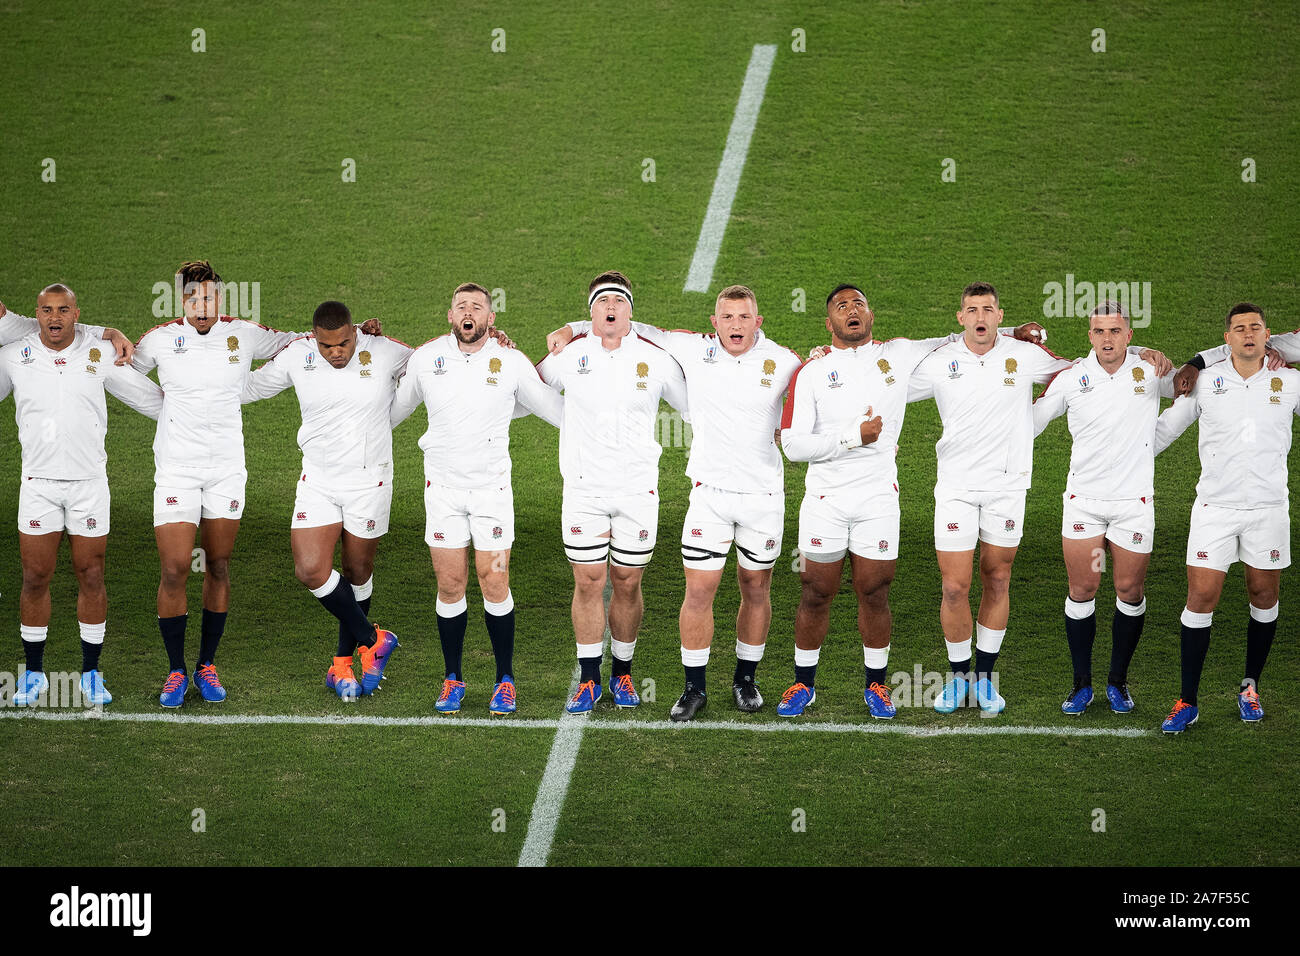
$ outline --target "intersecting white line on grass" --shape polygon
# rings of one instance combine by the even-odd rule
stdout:
[[[709,292],[715,266],[738,187],[776,53],[776,45],[754,45],[713,189],[684,288],[688,292]]]
[[[558,731],[571,728],[581,731],[661,731],[683,733],[714,731],[774,733],[798,732],[803,733],[889,734],[921,738],[956,736],[1027,736],[1140,738],[1155,735],[1156,731],[1133,727],[1118,728],[1034,725],[1006,725],[984,722],[976,725],[924,726],[879,722],[869,724],[789,721],[774,722],[722,721],[694,721],[682,723],[660,720],[583,718],[566,715],[558,719],[538,718],[478,718],[455,716],[398,717],[369,716],[245,715],[143,713],[102,711],[44,711],[23,708],[0,710],[0,718],[57,722],[86,721],[206,725],[375,726],[412,727],[481,728]]]

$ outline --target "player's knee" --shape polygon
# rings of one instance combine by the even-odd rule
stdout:
[[[53,575],[53,567],[24,565],[22,571],[22,585],[24,590],[31,591],[48,589]]]
[[[688,611],[705,612],[711,609],[716,591],[716,586],[688,583],[685,590],[684,605]]]
[[[739,574],[738,583],[742,601],[751,604],[762,604],[770,601],[770,594],[771,572],[747,572],[743,570]]]
[[[1009,591],[1010,577],[1009,571],[996,570],[998,571],[981,571],[981,586],[984,594],[995,598],[1005,597]]]
[[[829,586],[826,582],[818,580],[805,578],[802,582],[801,591],[801,604],[805,610],[822,611],[828,608],[838,588]]]
[[[98,592],[104,590],[104,565],[101,558],[87,561],[74,563],[74,572],[82,591]]]
[[[479,584],[484,600],[494,604],[498,604],[504,601],[510,592],[508,575],[502,572],[493,572],[483,575],[479,575]]]
[[[228,582],[229,578],[229,558],[225,557],[217,558],[207,557],[205,574],[215,582]]]
[[[602,564],[595,565],[574,565],[574,573],[575,591],[579,597],[590,598],[593,594],[597,597],[601,597],[606,581],[606,567]]]
[[[1136,605],[1142,602],[1144,595],[1144,580],[1139,577],[1128,579],[1116,579],[1115,584],[1116,596],[1127,604]],[[1094,587],[1093,591],[1095,595],[1097,588]]]
[[[942,583],[942,599],[945,604],[959,604],[968,602],[970,586],[969,581],[953,579],[944,579]]]
[[[610,569],[611,584],[614,592],[621,596],[633,596],[639,591],[642,574],[642,568],[630,568],[613,565]]]
[[[1251,586],[1249,583],[1247,588],[1250,604],[1262,610],[1270,609],[1279,602],[1279,588],[1271,583]]]
[[[888,601],[890,588],[892,581],[888,580],[872,582],[861,588],[857,589],[859,603],[875,610],[882,610],[888,608]]]
[[[295,560],[295,575],[298,581],[309,589],[314,590],[323,586],[329,578],[330,568],[322,566],[315,562],[306,561],[300,562]]]

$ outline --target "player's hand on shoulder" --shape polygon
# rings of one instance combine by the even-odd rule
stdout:
[[[1171,361],[1161,352],[1148,348],[1144,348],[1139,354],[1139,358],[1155,367],[1156,378],[1162,378],[1172,370],[1173,366]]]
[[[1271,347],[1266,347],[1266,366],[1270,371],[1274,371],[1286,365],[1287,364],[1281,353]],[[2,308],[0,308],[0,315],[3,314]]]
[[[781,436],[782,431],[779,427],[774,430],[774,442],[777,448],[780,449],[782,448]]]
[[[0,300],[0,319],[6,314],[7,310],[3,302]]]
[[[572,329],[565,325],[548,334],[546,341],[547,350],[549,354],[556,354],[563,350],[574,337]]]
[[[815,360],[829,355],[831,351],[831,347],[827,345],[813,347],[809,352],[808,357],[809,360]]]
[[[500,346],[504,348],[511,349],[515,347],[513,342],[505,333],[495,326],[491,326],[488,330],[488,334],[497,341]]]
[[[372,317],[361,324],[359,328],[361,332],[370,335],[382,335],[382,324],[379,318]]]
[[[1190,363],[1183,365],[1175,375],[1173,383],[1175,398],[1190,394],[1199,376],[1199,369]]]
[[[863,420],[860,425],[861,442],[864,446],[874,443],[879,437],[883,429],[883,421],[879,415],[872,417],[872,408],[868,407]]]
[[[114,364],[120,366],[128,365],[132,360],[135,349],[135,344],[119,330],[115,328],[105,328],[102,338],[113,345],[118,354]]]
[[[1013,331],[1013,337],[1018,340],[1031,342],[1037,344],[1045,344],[1047,337],[1046,331],[1038,322],[1028,322],[1015,327]]]

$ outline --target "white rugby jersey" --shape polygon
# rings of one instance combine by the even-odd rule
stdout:
[[[1243,380],[1230,359],[1202,370],[1191,393],[1177,399],[1158,419],[1155,446],[1157,454],[1169,446],[1198,417],[1201,473],[1195,490],[1202,503],[1237,509],[1250,509],[1288,503],[1288,479],[1287,458],[1292,442],[1292,415],[1300,415],[1300,372],[1286,367],[1271,372],[1266,368]]]
[[[632,332],[612,351],[605,349],[599,336],[576,336],[560,353],[548,355],[536,368],[544,382],[565,394],[560,430],[560,466],[566,489],[588,495],[607,495],[657,490],[660,447],[656,434],[661,397],[685,416],[688,410],[685,381],[681,367],[669,353]]]
[[[934,397],[944,428],[937,446],[938,484],[955,490],[1006,491],[1027,489],[1031,484],[1033,436],[1032,385],[1045,382],[1074,363],[1037,344],[999,335],[990,351],[980,356],[970,351],[963,336],[934,350],[923,358],[912,377],[909,401]]]
[[[157,366],[159,381],[166,395],[153,446],[156,472],[180,470],[189,472],[217,470],[224,474],[245,468],[240,396],[254,360],[269,358],[301,335],[295,332],[280,332],[243,319],[223,317],[203,335],[183,318],[156,327],[145,333],[137,344],[132,364],[144,374]]]
[[[462,352],[455,334],[447,334],[420,345],[409,359],[389,416],[394,427],[406,419],[419,404],[425,404],[429,423],[418,444],[425,454],[425,478],[447,486],[478,488],[510,481],[509,427],[519,405],[559,428],[563,409],[563,399],[542,381],[536,369],[521,351],[503,347],[491,338],[475,353]]]
[[[112,346],[79,327],[71,344],[57,352],[46,347],[36,332],[0,349],[0,400],[14,391],[23,476],[59,480],[86,480],[106,477],[104,438],[107,430],[106,389],[126,405],[156,420],[163,406],[163,393],[153,381],[129,367],[114,365],[115,353]]]
[[[782,401],[790,378],[803,362],[796,353],[769,340],[759,328],[753,346],[739,357],[728,353],[715,333],[699,333],[687,330],[665,330],[634,321],[632,331],[664,349],[676,359],[684,373],[693,434],[686,472],[691,481],[729,491],[749,493],[778,493],[784,490],[782,457],[773,437],[781,419]],[[578,334],[590,331],[590,321],[568,323]]]
[[[1173,371],[1158,380],[1153,366],[1130,353],[1112,376],[1101,366],[1094,350],[1066,371],[1056,375],[1033,405],[1034,435],[1040,434],[1050,421],[1068,412],[1067,421],[1072,438],[1071,460],[1066,489],[1069,494],[1104,500],[1148,498],[1154,494],[1155,432],[1161,398],[1173,398]]]
[[[11,309],[6,308],[5,314],[0,317],[0,347],[13,343],[33,333],[39,333],[39,322],[34,318],[25,316],[14,313]],[[102,339],[105,331],[104,327],[88,325],[78,322],[78,330],[85,331],[90,337]]]
[[[810,461],[805,482],[808,493],[823,494],[854,488],[864,490],[897,486],[896,451],[909,397],[909,381],[918,364],[935,349],[952,341],[951,336],[917,340],[897,338],[882,342],[871,341],[850,349],[833,347],[827,356],[804,363],[791,380],[781,425],[783,450],[792,461]],[[882,430],[876,441],[865,446],[860,443],[859,422],[869,408],[882,419]]]
[[[1277,351],[1286,362],[1300,362],[1300,329],[1289,332],[1272,335],[1269,339],[1267,345]],[[1226,344],[1199,352],[1198,355],[1204,360],[1206,367],[1230,357],[1230,347]]]
[[[303,419],[296,440],[303,454],[303,472],[323,476],[323,483],[339,488],[364,488],[392,478],[392,438],[390,411],[398,382],[414,349],[394,339],[358,332],[355,352],[347,365],[338,370],[319,355],[313,335],[296,338],[270,361],[248,376],[241,395],[245,403],[271,397],[291,386],[296,392]]]

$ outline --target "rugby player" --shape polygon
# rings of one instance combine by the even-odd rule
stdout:
[[[1117,606],[1112,621],[1112,645],[1106,692],[1111,711],[1128,714],[1135,704],[1127,685],[1128,669],[1142,632],[1146,609],[1144,583],[1154,539],[1154,476],[1155,432],[1161,398],[1173,398],[1173,374],[1157,377],[1154,366],[1127,351],[1133,333],[1119,303],[1109,301],[1097,306],[1089,317],[1090,352],[1067,371],[1056,375],[1033,405],[1034,435],[1039,435],[1051,420],[1066,414],[1072,441],[1070,468],[1063,497],[1062,548],[1068,583],[1064,612],[1066,638],[1073,668],[1073,688],[1061,706],[1064,714],[1081,715],[1093,700],[1091,659],[1096,632],[1095,594],[1099,588],[1106,550],[1110,552]]]
[[[136,344],[133,365],[144,374],[155,368],[166,396],[154,443],[155,469],[154,523],[161,570],[157,601],[158,623],[170,667],[158,700],[163,707],[180,708],[191,685],[185,662],[185,641],[188,618],[186,587],[197,529],[204,558],[200,644],[192,681],[206,702],[223,702],[227,696],[215,666],[215,654],[225,629],[230,597],[229,563],[245,504],[246,473],[240,396],[253,361],[272,357],[302,333],[277,331],[247,320],[222,315],[222,280],[208,261],[182,262],[175,277],[182,290],[184,316],[147,331]],[[378,324],[371,321],[366,331],[378,332]]]
[[[398,645],[396,634],[368,623],[369,595],[358,598],[353,584],[371,585],[378,540],[387,532],[391,509],[393,465],[390,411],[399,379],[413,350],[394,339],[358,331],[345,304],[328,300],[315,309],[312,334],[295,340],[247,378],[241,395],[244,402],[268,398],[292,386],[297,395],[303,421],[297,437],[304,458],[290,526],[296,577],[340,623],[338,647],[325,684],[346,702],[376,691],[391,655]],[[354,655],[359,648],[363,677],[358,684],[353,671]],[[342,539],[342,575],[333,566],[334,551]]]
[[[765,338],[754,292],[744,285],[731,285],[719,292],[710,322],[715,332],[669,331],[634,322],[633,331],[672,354],[684,371],[693,432],[686,472],[693,484],[681,540],[686,587],[679,622],[685,690],[669,712],[673,721],[691,720],[706,704],[706,673],[714,631],[713,604],[731,545],[735,541],[740,604],[736,622],[736,662],[732,684],[734,705],[743,712],[756,712],[764,702],[756,682],[756,669],[763,656],[771,617],[770,589],[773,565],[780,556],[784,521],[784,482],[781,455],[774,438],[786,385],[801,361],[797,354]],[[552,352],[563,347],[575,333],[588,332],[591,322],[570,323],[547,338]]]
[[[890,720],[896,712],[889,693],[886,676],[892,620],[888,597],[897,562],[900,514],[896,454],[913,370],[930,351],[955,339],[955,335],[919,340],[896,338],[883,342],[873,340],[874,315],[861,288],[846,282],[828,294],[826,325],[833,341],[829,350],[819,349],[792,377],[781,423],[781,444],[789,459],[809,462],[799,520],[799,549],[801,557],[801,599],[795,622],[795,683],[786,690],[777,709],[778,716],[797,717],[816,700],[815,677],[821,649],[829,629],[829,609],[840,584],[845,553],[850,556],[851,575],[858,604],[858,626],[864,649],[865,680],[864,701],[873,717]],[[1031,322],[1013,331],[1031,340],[1041,334],[1041,326]]]
[[[1178,398],[1158,419],[1155,437],[1156,453],[1166,448],[1198,418],[1201,471],[1192,510],[1186,558],[1188,594],[1180,623],[1181,694],[1161,726],[1164,732],[1177,735],[1198,720],[1198,687],[1209,645],[1213,615],[1220,600],[1227,570],[1236,561],[1243,562],[1249,605],[1244,676],[1237,696],[1241,720],[1254,723],[1264,716],[1257,688],[1277,629],[1281,571],[1290,565],[1290,531],[1287,458],[1292,443],[1292,416],[1300,413],[1300,372],[1290,368],[1266,369],[1265,346],[1271,340],[1261,308],[1245,301],[1232,306],[1225,321],[1225,338],[1231,357],[1210,366],[1196,379],[1190,394]]]
[[[425,455],[426,538],[437,586],[436,617],[446,674],[434,709],[444,714],[459,711],[467,689],[462,660],[467,621],[468,547],[473,542],[476,573],[483,599],[484,619],[496,662],[496,681],[488,710],[495,715],[516,712],[514,672],[515,609],[509,581],[509,562],[514,536],[514,512],[508,430],[517,405],[559,427],[564,399],[544,384],[526,356],[487,335],[496,318],[488,290],[474,282],[457,286],[447,316],[451,332],[423,344],[410,356],[389,416],[394,427],[424,403],[429,425],[418,442]]]
[[[152,381],[127,366],[103,360],[102,339],[77,323],[80,313],[75,294],[64,284],[47,286],[38,296],[36,318],[40,329],[0,348],[0,401],[13,390],[23,469],[18,502],[19,555],[23,573],[19,620],[26,662],[11,703],[32,706],[50,686],[42,667],[51,611],[50,586],[63,533],[67,533],[72,564],[78,583],[77,613],[82,647],[81,695],[89,704],[105,705],[113,701],[98,666],[105,637],[107,602],[103,571],[110,525],[110,493],[107,480],[104,438],[107,429],[106,390],[135,410],[157,420],[163,406],[163,393]]]
[[[560,353],[547,355],[537,367],[542,380],[565,395],[560,431],[560,464],[564,487],[561,515],[563,544],[573,570],[575,586],[572,613],[580,672],[578,689],[565,708],[570,713],[589,713],[602,695],[601,664],[603,631],[607,620],[602,598],[608,572],[613,591],[608,610],[612,657],[611,696],[618,707],[634,707],[641,703],[630,674],[638,631],[644,611],[641,580],[654,550],[658,518],[658,461],[662,450],[655,433],[661,396],[685,416],[687,412],[685,381],[681,367],[669,353],[631,331],[632,289],[626,275],[612,271],[597,276],[589,285],[588,304],[593,333],[575,337]]]
[[[997,335],[1003,314],[994,286],[976,281],[962,291],[957,319],[964,329],[962,337],[931,352],[916,366],[909,400],[934,397],[944,430],[936,447],[938,466],[934,531],[942,585],[941,622],[952,673],[934,704],[936,711],[948,714],[964,703],[971,690],[981,710],[990,715],[1000,713],[1006,705],[993,680],[996,660],[1004,639],[1009,611],[1009,584],[1012,565],[1022,535],[1025,495],[1031,481],[1033,433],[1032,388],[1074,364],[1039,345]],[[972,619],[969,598],[975,542],[980,541],[981,603],[975,623],[974,672],[971,668]],[[1143,349],[1140,354],[1163,376],[1171,366],[1160,354]]]

